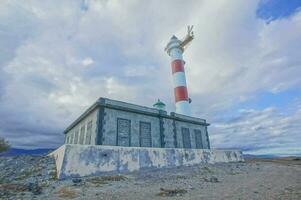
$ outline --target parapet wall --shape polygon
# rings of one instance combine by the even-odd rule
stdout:
[[[243,161],[242,152],[237,150],[226,151],[220,150],[198,149],[163,148],[126,147],[114,146],[82,145],[66,145],[66,144],[50,154],[52,156],[56,159],[58,179],[62,179],[72,177],[93,176],[98,175],[120,173],[130,172],[147,169],[166,168],[181,166],[188,166],[206,163],[231,162],[236,162]]]

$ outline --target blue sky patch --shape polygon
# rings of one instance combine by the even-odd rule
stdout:
[[[256,13],[258,17],[268,21],[269,22],[277,19],[282,18],[288,17],[294,14],[297,10],[301,8],[301,0],[261,0],[259,4],[258,5]]]
[[[297,89],[291,89],[279,93],[263,92],[259,94],[258,94],[256,99],[252,101],[244,103],[243,105],[240,105],[240,107],[247,107],[255,109],[263,109],[269,107],[273,107],[281,109],[283,109],[287,108],[295,102],[301,95],[301,91]]]

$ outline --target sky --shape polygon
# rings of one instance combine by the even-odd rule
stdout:
[[[192,100],[191,108],[194,116],[206,119],[210,123],[209,134],[212,148],[238,148],[254,154],[301,155],[301,4],[301,0],[218,0],[188,0],[184,2],[179,0],[153,1],[130,0],[124,1],[113,0],[37,1],[2,0],[0,6],[0,136],[6,138],[15,148],[56,148],[64,142],[63,130],[99,97],[107,97],[150,107],[159,98],[167,104],[167,109],[170,113],[175,110],[170,60],[164,48],[173,34],[181,38],[185,36],[187,25],[194,25],[195,38],[184,53],[186,77],[189,95]]]

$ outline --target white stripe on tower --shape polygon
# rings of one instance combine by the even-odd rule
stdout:
[[[171,63],[173,78],[174,87],[174,91],[176,106],[176,113],[182,114],[185,115],[190,115],[190,110],[188,94],[185,75],[184,65],[183,56],[182,58],[183,51],[180,46],[180,41],[174,36],[173,36],[167,46],[167,51],[169,55],[171,58]]]
[[[183,72],[177,72],[173,74],[173,78],[174,86],[175,88],[180,86],[184,86],[186,87],[185,73]]]

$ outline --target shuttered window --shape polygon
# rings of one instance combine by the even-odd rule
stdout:
[[[151,137],[151,123],[147,122],[140,122],[140,146],[143,147],[150,147],[152,146]]]
[[[127,119],[118,118],[117,121],[117,146],[130,146],[130,137],[131,121]]]
[[[87,125],[87,130],[85,144],[90,144],[91,142],[92,127],[92,121],[89,121]]]
[[[194,130],[195,136],[195,141],[197,150],[198,149],[203,149],[202,138],[202,134],[201,130],[196,130],[198,129]]]
[[[80,137],[79,144],[84,144],[85,132],[85,125],[81,127],[80,132]]]
[[[191,148],[191,144],[190,133],[188,128],[182,128],[181,131],[182,131],[183,147],[184,148]]]
[[[69,144],[73,144],[74,133],[70,133]]]
[[[74,144],[78,144],[78,140],[79,130],[77,130],[79,129],[75,130],[74,137],[74,143],[73,141]]]
[[[64,143],[69,144],[69,136],[67,134],[66,138],[66,142]]]

